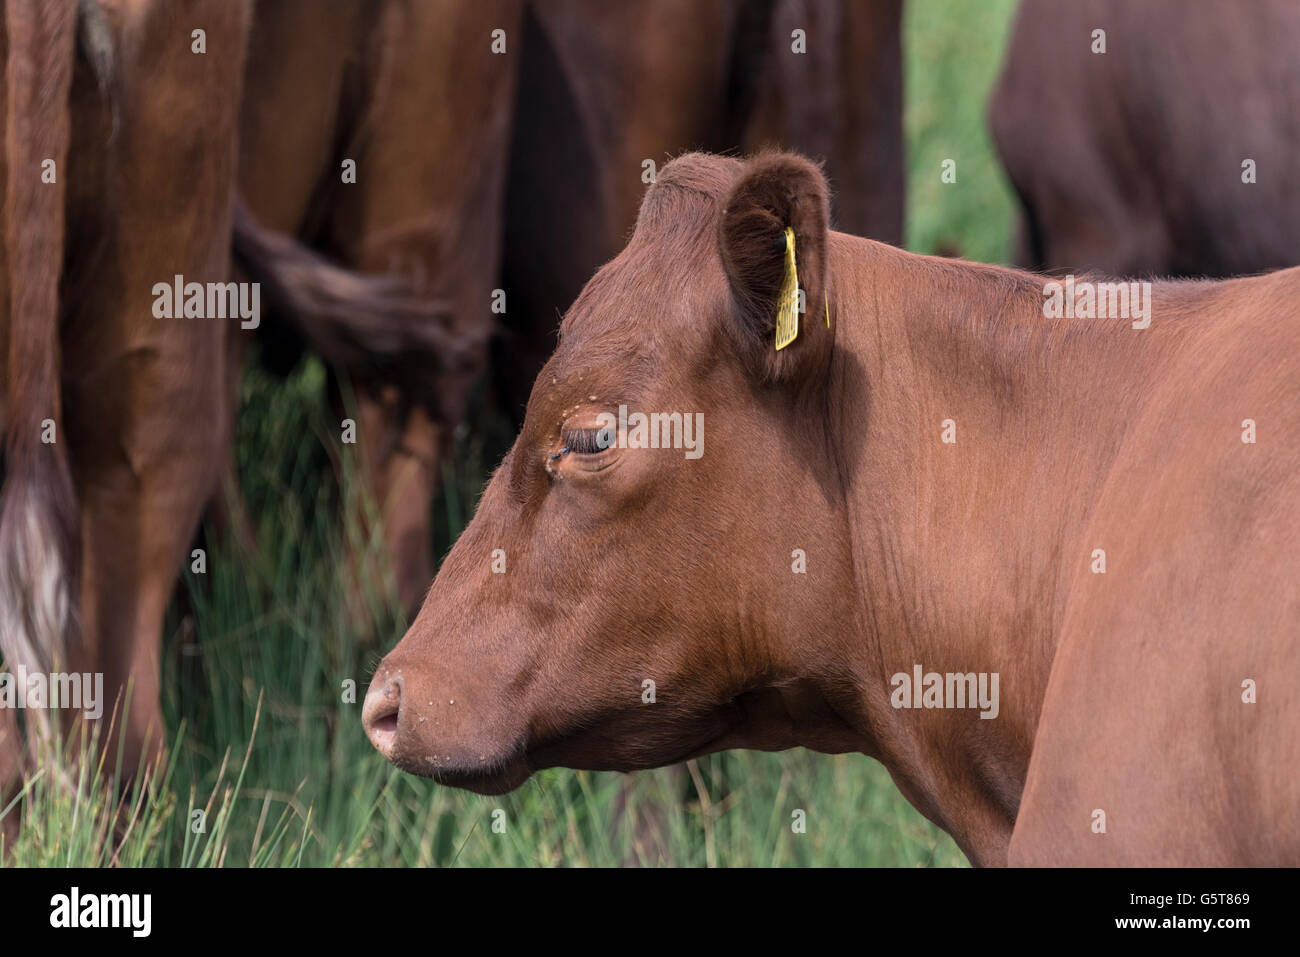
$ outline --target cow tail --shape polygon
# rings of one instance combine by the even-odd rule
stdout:
[[[77,0],[6,0],[4,9],[7,46],[6,76],[4,238],[9,289],[8,391],[4,441],[4,484],[0,492],[0,650],[10,671],[20,666],[46,673],[65,666],[68,641],[74,628],[77,576],[78,513],[61,413],[59,330],[59,286],[64,244],[66,162],[70,135],[70,91],[77,24]],[[49,727],[43,712],[26,712],[42,730]]]
[[[248,280],[258,283],[265,310],[286,324],[329,363],[363,378],[392,381],[403,369],[418,368],[422,379],[428,383],[433,371],[453,372],[472,368],[480,343],[454,329],[450,304],[420,295],[409,280],[399,275],[368,275],[347,269],[306,247],[296,239],[260,225],[241,197],[235,196],[233,218],[233,250],[235,262]]]

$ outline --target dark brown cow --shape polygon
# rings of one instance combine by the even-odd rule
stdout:
[[[492,366],[511,416],[519,416],[536,373],[554,348],[558,320],[597,268],[622,249],[645,189],[646,160],[658,165],[690,149],[726,153],[778,146],[821,158],[837,192],[837,226],[849,232],[897,244],[903,239],[903,182],[900,0],[722,0],[705,4],[690,0],[660,0],[631,4],[586,0],[541,0],[527,7],[508,192],[503,275],[511,298]],[[795,30],[803,31],[804,52],[795,52]]]
[[[539,768],[644,769],[728,748],[854,750],[883,761],[907,799],[950,833],[976,864],[1300,864],[1300,699],[1290,692],[1300,648],[1300,269],[1221,283],[1158,283],[1149,291],[1147,318],[1054,318],[1044,279],[1023,272],[924,257],[829,230],[828,185],[816,166],[779,153],[747,162],[692,154],[668,165],[647,193],[629,246],[593,278],[564,320],[558,349],[536,381],[521,434],[489,484],[477,514],[445,561],[414,625],[378,669],[363,711],[373,744],[400,768],[483,793],[509,791]],[[701,414],[700,448],[640,448],[636,423],[610,425],[622,405],[632,412]],[[788,228],[794,233],[798,283],[811,307],[791,345],[773,348]]]
[[[1228,276],[1300,264],[1300,114],[1294,106],[1300,97],[1300,5],[1288,0],[1249,0],[1228,4],[1187,4],[1172,0],[1028,0],[1022,5],[989,110],[997,146],[1024,207],[1022,264],[1042,268],[1096,269],[1124,275]]]
[[[241,317],[160,319],[155,311],[157,283],[229,281],[232,239],[246,274],[265,287],[264,304],[281,310],[325,357],[361,375],[391,372],[394,355],[417,355],[463,370],[466,351],[441,321],[448,304],[413,292],[403,278],[354,275],[259,223],[234,196],[238,113],[251,5],[204,0],[126,5],[82,3],[14,4],[7,10],[5,170],[8,208],[0,333],[0,427],[5,435],[4,484],[0,513],[0,647],[10,670],[103,672],[106,718],[130,682],[134,689],[121,739],[124,771],[130,775],[163,742],[158,690],[161,619],[202,510],[227,463],[242,343],[254,325]],[[0,787],[21,771],[21,751],[12,711],[0,712]],[[42,181],[46,159],[55,162],[55,181]],[[26,712],[42,729],[49,726],[40,710]]]
[[[130,680],[135,688],[127,719],[113,731],[127,774],[160,744],[159,639],[164,610],[228,441],[231,417],[225,397],[225,320],[156,318],[154,285],[182,274],[188,282],[223,282],[230,277],[231,195],[236,159],[236,119],[250,5],[242,0],[188,0],[101,5],[82,3],[85,57],[73,62],[78,3],[10,1],[5,16],[5,293],[0,318],[0,352],[7,352],[0,392],[4,397],[5,478],[0,509],[0,644],[9,670],[103,672],[104,723]],[[20,753],[11,712],[5,712],[7,769],[13,773]],[[54,161],[55,182],[41,179],[45,160]],[[195,52],[194,30],[202,30],[207,52]]]
[[[383,532],[402,605],[414,611],[431,575],[430,511],[444,439],[463,415],[471,384],[485,362],[501,243],[502,208],[520,31],[521,0],[468,3],[349,0],[322,5],[314,0],[280,0],[257,5],[242,115],[241,186],[251,212],[263,227],[298,238],[346,267],[405,279],[417,299],[439,307],[407,318],[434,333],[423,352],[386,350],[397,361],[366,370],[343,358],[357,388],[358,436],[368,486],[382,510]],[[373,350],[382,345],[364,329],[357,345]],[[494,30],[504,31],[505,52],[493,52]],[[344,182],[343,162],[355,163],[354,182]]]

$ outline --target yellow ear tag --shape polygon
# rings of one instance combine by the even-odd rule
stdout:
[[[778,299],[779,306],[777,315],[775,348],[778,352],[794,341],[798,334],[798,286],[795,253],[795,239],[793,229],[788,226],[785,230],[785,271]]]
[[[827,292],[825,301],[826,307],[826,326],[829,330],[831,324],[830,321],[829,309],[828,296]]]

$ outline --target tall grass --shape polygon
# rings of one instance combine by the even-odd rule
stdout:
[[[256,532],[258,552],[248,553],[235,538],[209,542],[206,574],[186,572],[166,626],[162,675],[170,757],[162,770],[122,790],[111,772],[93,773],[96,749],[81,745],[72,785],[38,773],[3,814],[10,824],[20,814],[23,826],[0,854],[0,862],[19,865],[244,866],[708,865],[727,866],[805,865],[960,866],[966,861],[952,841],[905,803],[880,765],[856,755],[727,753],[700,759],[686,775],[659,770],[633,776],[554,770],[537,775],[515,794],[489,798],[437,786],[394,770],[369,745],[360,726],[360,704],[374,666],[403,632],[402,616],[383,595],[369,593],[363,629],[348,604],[347,552],[380,548],[339,516],[354,513],[351,453],[341,446],[322,366],[309,360],[283,383],[249,366],[237,426],[237,464],[244,501]],[[906,117],[909,151],[909,245],[925,253],[950,244],[971,258],[1006,259],[1010,203],[984,133],[983,100],[999,59],[1012,0],[967,3],[909,0],[905,25]],[[473,512],[484,478],[504,446],[502,425],[478,413],[458,432],[434,510],[436,548],[443,554]],[[958,159],[958,184],[939,183],[939,162]],[[800,810],[807,826],[801,834],[791,827]]]

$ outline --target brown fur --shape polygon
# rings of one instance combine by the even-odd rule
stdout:
[[[110,699],[135,684],[124,735],[123,766],[128,775],[161,745],[157,665],[162,616],[198,521],[199,509],[230,462],[230,433],[244,329],[212,320],[155,320],[149,299],[153,283],[179,273],[200,282],[229,279],[237,112],[250,5],[188,0],[183,3],[14,5],[6,30],[6,168],[9,197],[4,278],[8,292],[0,348],[7,361],[0,415],[7,447],[0,533],[1,646],[9,663],[47,672],[55,665],[103,672]],[[236,203],[234,244],[248,279],[264,283],[265,305],[288,312],[327,358],[365,376],[389,375],[400,358],[413,354],[459,372],[468,363],[473,341],[443,334],[443,304],[413,292],[404,278],[354,276],[257,222]],[[13,773],[20,748],[7,712],[0,772]],[[190,53],[190,31],[197,22],[207,31],[209,54]],[[39,183],[40,159],[57,159],[58,185]],[[54,419],[59,442],[40,444],[40,421]],[[65,645],[76,619],[83,624],[84,642]],[[73,58],[74,5],[79,17],[80,60]],[[414,393],[429,379],[409,377]]]
[[[990,129],[1022,206],[1021,264],[1046,269],[1098,269],[1115,274],[1225,277],[1300,264],[1300,124],[1293,104],[1300,87],[1300,6],[1290,0],[1242,0],[1238,3],[1189,5],[1175,0],[1027,0],[1020,7],[989,107]],[[1107,52],[1093,54],[1091,32],[1099,27],[1107,31]],[[1242,183],[1242,162],[1249,157],[1257,163],[1257,183]]]
[[[10,0],[5,8],[5,264],[7,275],[7,400],[4,424],[5,478],[0,504],[0,649],[7,667],[46,672],[65,661],[76,583],[76,505],[64,427],[59,372],[59,278],[63,255],[64,213],[70,121],[67,102],[71,86],[76,18],[76,0],[36,5]],[[42,183],[42,164],[47,158],[55,161],[56,183]],[[54,423],[56,442],[42,442],[42,420]]]
[[[406,277],[361,274],[346,270],[288,236],[261,227],[243,202],[237,199],[234,209],[234,258],[247,277],[262,284],[263,304],[293,324],[305,340],[327,361],[367,382],[396,375],[420,362],[421,374],[404,384],[423,401],[436,409],[436,392],[425,387],[431,381],[428,370],[461,371],[473,365],[475,349],[486,341],[486,329],[477,339],[448,335],[449,305],[416,295]]]
[[[292,237],[335,264],[402,284],[420,308],[372,313],[344,310],[330,324],[303,322],[305,338],[328,353],[344,350],[342,370],[356,390],[361,476],[380,511],[380,521],[400,603],[414,610],[431,575],[432,549],[430,506],[441,471],[443,445],[465,412],[472,384],[486,362],[493,290],[497,287],[505,168],[519,39],[520,0],[497,0],[469,5],[449,0],[317,3],[312,0],[280,0],[257,7],[241,122],[241,187],[253,216],[267,229]],[[506,29],[509,53],[499,57],[490,53],[491,30]],[[357,183],[340,182],[340,164],[346,157],[357,162]]]
[[[95,21],[84,26],[82,60],[74,62],[71,21],[60,21],[57,63],[40,73],[39,116],[29,121],[22,110],[7,114],[6,178],[12,192],[39,175],[39,156],[59,159],[58,184],[66,184],[66,210],[54,211],[54,199],[65,187],[33,187],[38,205],[20,213],[22,229],[8,231],[6,498],[17,502],[22,483],[32,481],[23,448],[40,418],[59,418],[56,402],[63,399],[57,446],[69,458],[79,506],[72,517],[80,561],[68,566],[63,579],[80,620],[80,642],[69,647],[59,669],[104,673],[106,727],[116,704],[118,717],[110,735],[110,765],[119,756],[127,776],[160,753],[159,644],[164,611],[229,442],[225,330],[219,321],[153,318],[153,283],[183,274],[192,281],[224,281],[230,277],[231,195],[235,171],[236,116],[250,5],[242,0],[175,0],[94,7]],[[22,101],[29,57],[44,57],[39,36],[12,30],[14,18],[38,9],[43,17],[57,4],[14,4],[7,33],[7,99]],[[190,52],[190,31],[201,22],[207,34],[207,55]],[[39,476],[45,495],[61,494],[57,472],[45,465]],[[54,240],[65,220],[69,231],[61,252]],[[66,152],[50,136],[68,138]],[[60,81],[60,69],[71,75],[71,85]]]
[[[895,244],[903,240],[903,191],[900,0],[722,0],[701,5],[697,0],[667,0],[626,4],[589,0],[540,0],[529,5],[522,52],[520,94],[513,137],[504,257],[512,304],[494,352],[493,373],[508,412],[520,417],[531,381],[554,348],[558,321],[596,270],[620,251],[636,221],[645,186],[641,178],[643,160],[652,159],[662,173],[668,159],[694,149],[727,154],[780,146],[819,159],[840,198],[836,205],[837,228]],[[802,56],[791,52],[791,30],[806,30],[810,53]],[[564,242],[555,242],[555,223],[566,223]]]
[[[644,769],[727,748],[853,750],[883,761],[903,793],[980,864],[1294,864],[1300,861],[1297,700],[1282,690],[1297,657],[1300,427],[1300,269],[1221,283],[1156,283],[1151,328],[1133,331],[1127,319],[1044,319],[1042,278],[1007,269],[922,257],[832,231],[825,238],[832,316],[829,364],[772,384],[732,349],[734,324],[748,322],[724,269],[716,229],[734,196],[768,197],[762,182],[777,166],[688,156],[665,168],[629,246],[591,281],[564,320],[559,348],[536,381],[523,430],[436,578],[417,621],[378,669],[363,711],[368,732],[383,753],[404,769],[488,794],[512,789],[538,768]],[[591,455],[559,454],[567,432],[622,402],[634,409],[704,411],[707,452],[692,462],[676,450],[613,449]],[[891,674],[925,671],[998,672],[1002,696],[996,721],[963,709],[903,710],[890,706]],[[1238,695],[1247,676],[1275,694],[1245,706]],[[1262,423],[1259,444],[1241,443],[1239,422],[1249,416]],[[673,189],[678,168],[712,189]],[[782,165],[793,189],[809,169],[793,159]],[[1108,574],[1090,573],[1094,547],[1107,549]],[[792,549],[807,551],[807,574],[791,574]],[[1091,833],[1093,809],[1108,812],[1108,834]],[[957,421],[957,444],[939,441],[944,418]],[[657,703],[642,704],[643,679],[657,682]],[[506,552],[507,573],[493,574],[494,548]],[[820,348],[801,334],[789,350]]]

